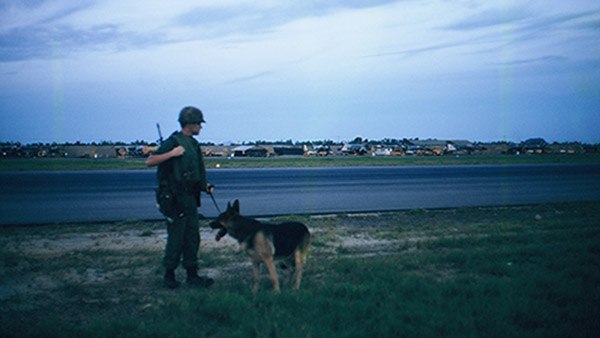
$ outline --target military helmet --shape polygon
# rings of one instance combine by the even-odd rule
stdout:
[[[179,119],[178,120],[183,127],[187,124],[205,123],[206,122],[203,118],[203,115],[201,110],[197,108],[190,106],[189,106],[182,109],[179,115]]]

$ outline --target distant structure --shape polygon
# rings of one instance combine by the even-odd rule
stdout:
[[[583,144],[578,142],[560,143],[548,143],[542,138],[531,138],[519,143],[507,142],[472,142],[467,140],[407,139],[387,139],[376,141],[356,137],[353,141],[337,143],[329,141],[314,144],[310,142],[293,145],[290,141],[280,144],[215,145],[211,144],[201,146],[205,157],[248,157],[315,156],[448,156],[477,155],[527,155],[600,153],[600,144]],[[107,144],[40,144],[22,145],[18,143],[0,143],[0,158],[32,158],[55,157],[101,159],[110,158],[128,158],[145,157],[157,149],[156,143],[148,144],[113,145]]]

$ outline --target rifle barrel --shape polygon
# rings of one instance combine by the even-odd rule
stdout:
[[[160,124],[158,123],[156,123],[157,128],[159,136],[159,141],[158,139],[159,145],[162,145],[163,141],[162,132],[161,134]]]

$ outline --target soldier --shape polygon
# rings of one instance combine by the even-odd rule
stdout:
[[[180,284],[175,277],[175,271],[183,255],[182,265],[187,271],[187,283],[194,286],[208,287],[214,283],[212,279],[198,276],[197,257],[200,241],[198,208],[200,204],[200,195],[201,191],[212,193],[213,187],[208,184],[200,145],[193,136],[198,135],[204,122],[202,111],[194,107],[186,107],[181,110],[178,120],[182,128],[180,132],[175,132],[161,145],[159,149],[148,157],[146,165],[150,167],[158,165],[157,176],[159,187],[157,191],[157,199],[161,211],[167,218],[167,241],[163,261],[166,271],[164,278],[165,285],[169,288],[177,288]]]

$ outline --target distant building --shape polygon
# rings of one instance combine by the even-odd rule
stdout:
[[[578,143],[553,143],[547,147],[549,151],[555,154],[580,154],[585,152],[584,147],[582,144]]]
[[[268,151],[266,148],[259,146],[239,146],[232,149],[233,155],[235,157],[268,157]]]
[[[548,143],[542,138],[530,138],[521,144],[521,147],[522,151],[528,154],[541,154],[545,152],[549,152],[547,148],[548,147]]]
[[[504,142],[489,142],[487,143],[480,143],[479,146],[483,154],[492,155],[509,154],[511,149],[515,149],[516,145],[514,143]],[[517,150],[518,152],[518,147]]]
[[[436,155],[438,156],[444,154],[448,144],[448,141],[442,140],[410,140],[410,144],[407,149],[411,154],[416,155],[422,155],[429,156]]]
[[[287,146],[273,146],[273,151],[276,155],[281,156],[303,156],[305,152],[303,147]]]

